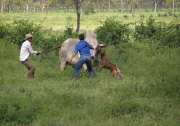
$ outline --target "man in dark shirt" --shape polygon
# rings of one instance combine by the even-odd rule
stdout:
[[[78,62],[75,67],[74,72],[74,77],[76,78],[78,77],[78,73],[79,69],[83,66],[84,62],[87,66],[88,71],[92,77],[95,77],[96,75],[92,67],[91,57],[90,50],[90,49],[94,49],[89,43],[84,40],[85,39],[84,34],[80,34],[79,37],[80,41],[76,44],[74,53],[70,59],[69,62],[71,64],[73,58],[75,57],[78,52],[80,53],[80,57]]]

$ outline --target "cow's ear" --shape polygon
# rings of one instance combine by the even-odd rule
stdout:
[[[104,44],[100,44],[97,46],[104,48],[102,47],[106,47],[106,45]]]

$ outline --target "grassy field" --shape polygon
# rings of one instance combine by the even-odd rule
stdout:
[[[89,77],[88,73],[84,71],[80,71],[80,80],[72,80],[73,68],[69,67],[64,71],[60,71],[59,66],[59,61],[57,51],[35,57],[31,56],[30,60],[36,67],[36,74],[34,79],[26,79],[24,76],[26,72],[26,68],[19,63],[19,50],[17,46],[4,39],[0,39],[0,122],[0,126],[23,126],[27,125],[32,126],[179,126],[180,122],[180,64],[180,50],[177,48],[167,48],[163,47],[157,48],[157,46],[153,44],[151,45],[132,40],[128,43],[123,44],[118,48],[111,46],[106,47],[105,50],[110,60],[121,68],[123,73],[123,80],[118,80],[110,76],[108,69],[96,70],[97,78],[93,78]],[[7,22],[11,22],[15,19],[30,19],[37,23],[43,21],[43,25],[55,29],[65,28],[66,24],[66,18],[71,15],[73,19],[73,26],[75,26],[75,15],[71,13],[65,14],[54,13],[45,14],[39,13],[30,14],[30,16],[22,13],[0,14],[0,16],[7,20]],[[87,15],[82,15],[82,28],[86,29],[87,28],[93,29],[100,25],[99,21],[104,19],[109,16],[114,16],[118,15],[119,19],[126,23],[126,19],[122,16],[125,14],[111,13],[113,14],[103,13],[97,13],[99,14]],[[162,21],[178,21],[173,16],[166,19],[161,19],[162,17],[156,17]],[[128,20],[129,22],[138,20],[138,13],[134,20],[130,18]],[[101,17],[97,18],[97,15],[102,15]],[[42,19],[46,17],[44,21]]]
[[[150,16],[152,16],[156,21],[165,22],[167,23],[172,21],[176,22],[180,22],[180,12],[176,12],[177,17],[171,16],[169,16],[168,12],[159,12],[156,14],[153,12],[136,12],[133,14],[132,14],[125,12],[123,13],[119,12],[109,13],[106,12],[102,13],[98,13],[87,15],[81,14],[81,30],[93,30],[101,25],[101,22],[105,20],[110,17],[112,17],[112,18],[123,22],[124,23],[132,23],[136,22],[140,20],[142,16],[146,19],[147,18]],[[16,19],[16,20],[21,19],[25,19],[30,20],[35,22],[33,23],[41,24],[45,27],[51,28],[55,30],[60,30],[65,29],[65,28],[67,25],[67,21],[69,21],[69,24],[73,25],[74,29],[76,28],[76,15],[75,13],[65,12],[67,13],[57,12],[50,12],[48,13],[6,13],[4,14],[0,13],[0,17],[8,22],[11,22]]]
[[[18,60],[19,52],[16,45],[9,45],[5,40],[0,40],[1,56],[0,72],[1,76],[0,81],[0,98],[1,124],[2,126],[11,125],[16,125],[21,124],[25,125],[29,123],[34,126],[59,126],[63,125],[72,126],[104,126],[135,125],[146,126],[150,125],[161,126],[178,126],[180,123],[180,115],[179,84],[180,80],[179,75],[180,64],[179,49],[171,49],[157,50],[143,44],[138,43],[129,45],[130,47],[124,49],[122,54],[117,55],[117,50],[113,47],[109,47],[106,49],[112,62],[116,63],[122,68],[124,79],[120,81],[109,76],[109,71],[105,70],[97,71],[97,78],[93,79],[85,72],[81,71],[79,80],[71,80],[73,70],[70,66],[64,71],[59,71],[59,65],[58,56],[53,52],[45,56],[33,57],[29,59],[37,66],[36,73],[36,77],[33,79],[27,79],[23,76],[26,72],[25,67],[20,64]]]

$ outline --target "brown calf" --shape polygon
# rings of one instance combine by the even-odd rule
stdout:
[[[105,54],[102,50],[100,50],[101,58],[101,67],[104,67],[110,70],[110,74],[115,77],[119,79],[122,79],[122,73],[118,66],[112,63],[108,60],[106,55]]]

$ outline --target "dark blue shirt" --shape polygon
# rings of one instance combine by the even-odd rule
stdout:
[[[78,53],[79,50],[80,55],[86,54],[90,54],[90,49],[94,49],[89,43],[83,40],[82,40],[78,42],[75,47],[75,53]]]

